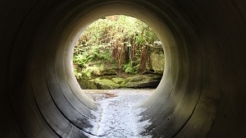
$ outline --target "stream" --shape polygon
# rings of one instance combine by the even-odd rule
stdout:
[[[154,89],[145,89],[141,90],[137,89],[126,89],[124,90],[120,89],[118,90],[112,90],[92,91],[88,90],[87,95],[99,103],[100,107],[98,111],[101,115],[97,117],[95,125],[93,123],[94,128],[92,129],[95,136],[89,136],[92,138],[151,138],[151,136],[142,136],[140,133],[144,131],[150,124],[149,120],[140,122],[141,116],[138,114],[145,109],[137,108],[136,107],[150,96]]]

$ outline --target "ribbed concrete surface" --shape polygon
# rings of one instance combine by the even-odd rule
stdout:
[[[246,138],[246,121],[245,117],[246,93],[245,85],[246,79],[245,71],[246,39],[246,0],[215,0],[211,1],[205,0],[157,0],[153,1],[141,0],[127,0],[123,1],[117,0],[72,0],[66,1],[44,0],[40,1],[30,0],[16,1],[0,0],[0,34],[1,50],[0,59],[1,63],[0,74],[0,107],[1,111],[0,118],[0,137],[7,138],[46,138],[65,137],[78,138],[85,137],[85,133],[90,134],[86,129],[92,127],[90,123],[94,116],[91,112],[97,109],[97,104],[82,93],[72,73],[71,65],[72,50],[77,38],[82,31],[84,27],[96,19],[106,15],[123,14],[134,16],[149,24],[156,32],[163,42],[166,55],[166,69],[162,80],[154,95],[141,106],[148,109],[141,114],[144,116],[143,120],[150,119],[153,123],[148,129],[149,133],[155,137],[176,138],[200,138],[204,137],[213,138]]]

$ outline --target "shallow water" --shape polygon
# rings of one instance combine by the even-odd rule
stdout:
[[[96,137],[105,138],[149,138],[152,136],[141,136],[140,133],[144,131],[147,126],[151,125],[149,121],[140,122],[141,116],[138,114],[145,109],[137,108],[137,106],[145,100],[151,95],[154,90],[152,89],[136,90],[138,89],[128,89],[124,90],[120,89],[121,90],[110,90],[96,91],[92,91],[88,90],[86,93],[93,99],[99,103],[100,107],[98,111],[100,115],[96,118],[97,122],[93,124],[93,134],[97,135],[92,138],[98,138]]]

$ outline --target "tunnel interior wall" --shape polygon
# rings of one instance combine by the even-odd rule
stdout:
[[[191,1],[184,0],[178,1],[160,0],[152,1],[128,0],[123,2],[118,0],[94,1],[85,0],[57,1],[50,0],[36,1],[27,0],[23,1],[15,1],[0,0],[1,17],[0,28],[1,52],[0,57],[2,65],[0,69],[1,74],[0,81],[0,103],[1,115],[0,136],[8,138],[37,137],[86,137],[93,134],[89,131],[96,114],[97,104],[82,93],[72,73],[71,66],[72,47],[83,27],[99,17],[113,13],[118,14],[122,13],[135,16],[151,25],[163,42],[166,55],[166,67],[163,78],[155,92],[142,106],[147,109],[142,113],[142,120],[149,120],[153,123],[148,127],[146,132],[156,137],[173,137],[177,138],[190,137],[220,137],[228,138],[235,137],[241,138],[246,137],[245,103],[246,99],[245,88],[246,77],[245,73],[246,17],[245,0],[207,1],[203,0]]]

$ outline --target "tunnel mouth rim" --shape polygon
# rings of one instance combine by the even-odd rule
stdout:
[[[187,52],[187,46],[189,43],[189,36],[184,36],[186,29],[182,28],[186,26],[190,27],[184,18],[183,22],[178,23],[181,19],[178,18],[176,19],[168,17],[165,13],[162,15],[155,16],[154,12],[142,7],[138,5],[117,2],[104,5],[99,5],[99,7],[92,7],[98,9],[92,9],[81,15],[76,16],[77,27],[81,28],[81,32],[84,29],[83,26],[88,25],[97,19],[103,16],[112,15],[112,12],[116,11],[117,14],[122,14],[134,17],[143,21],[149,25],[156,33],[158,37],[163,44],[163,48],[165,52],[165,70],[159,85],[149,99],[138,106],[147,110],[141,113],[145,116],[142,120],[148,120],[155,121],[155,116],[160,117],[162,116],[159,112],[156,116],[155,114],[148,112],[154,108],[158,102],[168,101],[168,103],[170,98],[173,105],[172,109],[166,106],[164,110],[169,110],[174,112],[177,118],[178,112],[182,112],[181,106],[183,106],[179,100],[187,98],[188,88],[189,90],[188,83],[190,82],[189,78],[190,68],[189,66],[190,58]],[[183,118],[180,118],[183,122],[185,124],[187,120],[193,112],[196,106],[198,99],[200,95],[200,91],[192,94],[191,106],[189,106],[189,110]],[[163,125],[163,122],[158,122],[155,126],[151,126],[150,131]],[[184,90],[181,94],[178,93],[180,85]],[[72,37],[74,38],[79,37],[80,31]],[[92,16],[91,18],[81,19],[87,16]],[[109,10],[102,12],[104,9],[108,9],[110,8],[114,8]],[[181,68],[185,68],[186,72],[182,71]],[[79,23],[79,20],[83,21],[83,24]],[[184,100],[181,102],[186,102],[189,100]],[[157,16],[164,17],[161,19]],[[179,54],[182,50],[183,54]],[[167,116],[170,112],[165,115]],[[172,119],[167,121],[172,121]],[[162,101],[159,99],[162,98]],[[182,55],[183,57],[179,56]]]
[[[175,45],[174,39],[171,32],[168,28],[165,23],[161,23],[157,20],[159,19],[150,14],[148,16],[140,14],[141,16],[141,18],[138,17],[139,13],[137,13],[137,16],[133,11],[133,14],[132,15],[132,11],[122,11],[114,7],[115,6],[116,4],[117,8],[119,5],[124,5],[132,7],[130,9],[136,8],[135,5],[130,5],[126,4],[123,2],[116,2],[114,3],[108,3],[105,5],[99,5],[99,8],[105,9],[109,9],[106,7],[111,7],[111,6],[115,8],[113,9],[115,10],[110,10],[111,12],[106,11],[105,13],[103,12],[97,12],[101,10],[95,9],[91,9],[93,10],[86,14],[89,15],[91,14],[96,15],[95,18],[88,19],[90,20],[88,21],[84,21],[86,22],[85,25],[78,25],[81,27],[79,27],[81,31],[78,31],[79,33],[73,37],[74,39],[78,40],[78,38],[82,33],[84,29],[84,26],[88,26],[89,25],[98,19],[99,19],[103,16],[118,15],[123,15],[133,17],[138,19],[147,24],[148,24],[152,29],[153,24],[156,24],[152,22],[155,21],[159,22],[159,24],[163,25],[165,24],[165,26],[159,27],[159,28],[165,28],[164,30],[170,35],[169,38],[173,41],[171,45]],[[159,29],[155,29],[154,31],[157,35],[156,30],[158,30],[159,33],[158,38],[163,38],[161,39],[160,40],[163,44],[164,40],[167,40],[164,45],[162,47],[165,52],[165,58],[163,59],[166,59],[167,55],[165,49],[165,48],[168,44],[166,43],[168,40],[164,37],[163,37],[163,33],[160,32]],[[147,13],[149,13],[149,11],[145,11],[146,10],[138,7],[137,9],[138,11],[138,8],[144,11]],[[161,80],[163,80],[165,72],[165,69],[164,71]],[[152,24],[152,25],[149,25],[149,21]],[[148,17],[150,17],[153,19],[148,19]],[[167,63],[165,61],[165,68]],[[114,12],[116,13],[112,14],[112,11]],[[70,54],[70,58],[72,59],[72,57]],[[157,86],[155,89],[156,89],[159,87]],[[96,13],[93,11],[97,11]],[[154,27],[157,28],[158,28],[158,27]],[[160,82],[159,85],[161,82],[160,80]],[[81,18],[80,16],[79,18]],[[144,22],[143,20],[144,18]],[[70,46],[72,47],[74,46]],[[73,49],[75,48],[71,48]],[[71,68],[73,68],[72,66]],[[73,74],[73,71],[72,72]]]
[[[45,63],[47,68],[50,65],[54,68],[54,75],[56,83],[61,85],[67,82],[62,82],[65,80],[67,81],[68,88],[72,90],[68,92],[73,94],[80,102],[84,104],[92,110],[96,109],[97,104],[85,95],[81,95],[80,90],[81,90],[76,79],[73,74],[72,65],[71,61],[73,53],[73,47],[78,38],[83,31],[85,26],[89,25],[94,21],[103,16],[113,15],[117,15],[121,14],[132,17],[136,18],[149,25],[157,35],[163,45],[163,49],[165,52],[165,69],[161,80],[155,91],[157,91],[161,83],[165,82],[165,79],[168,75],[166,67],[170,68],[169,64],[170,60],[170,52],[169,45],[172,45],[172,48],[176,46],[174,37],[167,24],[158,18],[151,12],[146,7],[142,6],[137,3],[133,4],[130,1],[129,3],[116,1],[116,2],[101,3],[90,9],[85,12],[80,5],[76,5],[74,9],[66,13],[65,16],[60,17],[58,21],[60,23],[53,23],[52,25],[57,27],[52,28],[53,32],[54,31],[60,32],[50,39],[54,42],[51,44],[58,46],[52,49],[57,53],[51,53],[45,54],[51,57],[46,56],[46,61],[52,60],[55,64],[50,63],[50,64]],[[57,14],[59,10],[63,11],[63,9],[54,10],[56,14],[51,14],[41,26],[39,31],[42,32],[42,29],[49,25],[49,19],[54,18]],[[61,92],[66,98],[67,91],[61,90]],[[61,74],[65,74],[67,75],[60,78]],[[53,41],[54,38],[59,41],[55,42]],[[48,53],[50,51],[48,47],[47,49]],[[166,20],[169,21],[167,17],[166,16]],[[77,12],[82,10],[83,12]],[[71,20],[68,23],[67,20]],[[49,78],[51,76],[45,76]],[[77,4],[72,2],[71,2],[73,4]],[[61,31],[57,30],[63,30]]]
[[[124,89],[137,89],[135,90],[140,89],[156,89],[160,83],[160,82],[162,79],[164,72],[165,68],[164,67],[163,74],[162,72],[161,77],[156,87],[148,87],[148,86],[141,88],[126,88],[128,87],[122,88],[116,88],[102,89],[98,88],[94,89],[90,88],[86,89],[88,88],[82,88],[81,86],[82,93],[85,89],[87,91],[92,90],[92,91],[96,90],[96,91],[100,90],[104,91],[102,90],[107,90]],[[149,26],[148,24],[137,18],[132,16],[121,14],[110,14],[104,17],[119,16],[124,16],[128,18],[129,17],[134,18],[136,20],[140,21],[140,22],[145,24],[145,25]],[[72,66],[73,72],[74,75],[78,83],[79,83],[79,79],[80,79],[84,80],[83,79],[83,77],[82,77],[78,79],[79,78],[76,78],[75,68],[76,67]],[[89,24],[86,28],[90,26],[94,23],[100,19],[101,19],[101,17],[97,19],[96,19]],[[79,38],[83,35],[85,30],[87,29],[84,29],[86,27],[82,27],[83,29],[83,30],[81,34],[80,33]],[[135,74],[131,74],[125,73],[126,76],[128,74],[130,76],[138,75],[140,73]],[[165,52],[163,46],[164,45],[161,45],[161,49],[163,50],[165,56]],[[108,75],[103,75],[101,76],[97,76],[100,77],[104,77]],[[73,50],[70,51],[74,51],[75,50],[75,46],[74,45]],[[162,42],[159,39],[159,37],[157,37],[158,41]],[[115,77],[117,78],[121,76],[116,75]],[[77,45],[79,41],[79,40],[80,39],[77,39]],[[74,60],[73,62],[73,66],[75,64]],[[154,30],[153,33],[155,33],[155,36],[156,34]],[[76,38],[78,38],[78,37],[76,35]],[[73,52],[73,56],[74,58],[74,54]],[[165,57],[163,60],[165,61]],[[157,73],[152,72],[155,74]],[[151,26],[150,28],[152,29]]]

